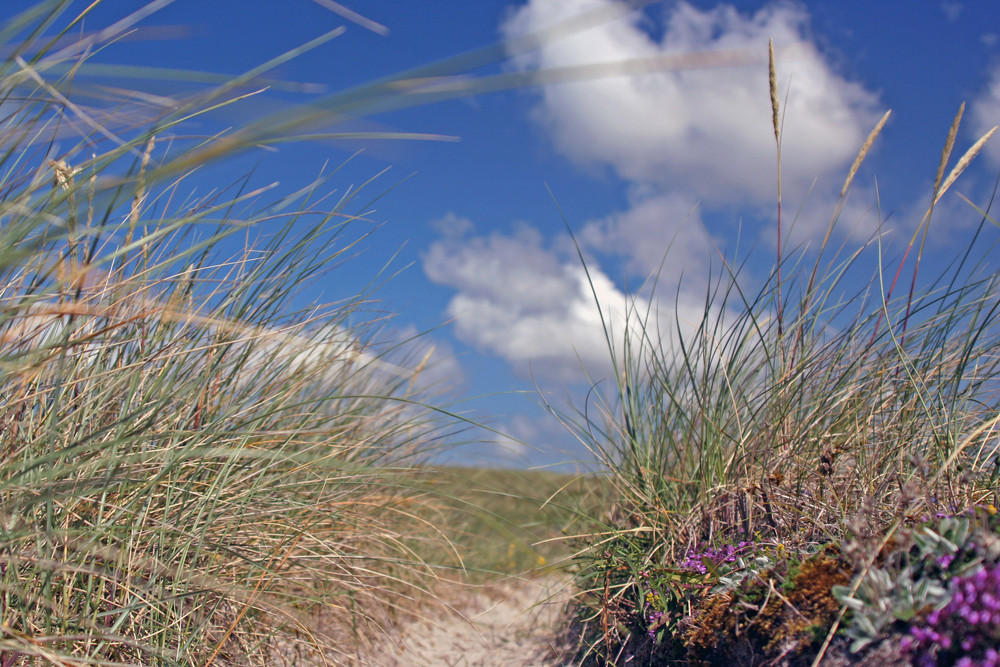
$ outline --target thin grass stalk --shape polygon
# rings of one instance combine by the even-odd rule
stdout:
[[[911,277],[911,285],[908,300],[912,300],[920,259],[928,231],[930,221],[935,205],[958,177],[972,161],[996,129],[991,129],[982,137],[966,152],[946,179],[942,183],[941,179],[951,153],[964,110],[964,101],[950,127],[941,158],[939,162],[931,204],[914,233],[904,252],[890,286],[887,296],[891,297],[909,254],[916,242],[917,237],[921,236],[921,241],[917,264]],[[906,325],[907,315],[904,319],[904,334]],[[878,325],[872,335],[878,333]]]
[[[944,182],[939,185],[939,181],[944,163],[940,164],[933,195],[933,199],[926,216],[927,224],[924,225],[921,240],[916,259],[907,301],[907,313],[904,317],[903,324],[903,336],[905,334],[913,299],[917,275],[923,254],[934,206],[937,202],[978,154],[985,144],[998,128],[994,127],[981,137],[959,160]],[[949,143],[953,143],[961,113],[961,109],[949,135]],[[950,145],[946,147],[950,154]]]
[[[777,196],[776,200],[777,214],[777,255],[776,259],[777,279],[777,313],[779,340],[783,330],[783,312],[781,266],[783,262],[782,250],[783,234],[782,226],[781,165],[781,145],[779,103],[776,69],[773,40],[769,39],[768,50],[768,73],[770,97],[772,112],[772,125],[776,144],[777,158],[776,166],[777,174]]]

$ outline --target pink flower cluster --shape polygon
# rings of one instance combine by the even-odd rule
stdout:
[[[1000,602],[1000,566],[992,565],[965,576],[956,577],[951,581],[952,597],[943,608],[933,610],[925,616],[925,624],[912,626],[908,637],[902,640],[903,648],[915,657],[917,667],[936,667],[946,665],[961,667],[1000,667]]]
[[[702,550],[693,549],[687,553],[686,557],[680,564],[681,568],[695,571],[701,573],[706,573],[707,569],[703,559],[707,559],[716,565],[726,562],[735,562],[737,558],[752,552],[755,547],[755,542],[742,541],[735,545],[725,545],[718,548],[712,547]]]

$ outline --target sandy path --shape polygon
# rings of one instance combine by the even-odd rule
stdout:
[[[513,580],[486,588],[462,589],[446,597],[455,611],[436,610],[405,627],[396,643],[377,663],[389,667],[554,667],[571,664],[559,658],[555,638],[562,625],[560,612],[569,595],[563,579],[551,577],[534,580]]]

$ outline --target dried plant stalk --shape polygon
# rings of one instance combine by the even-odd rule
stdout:
[[[934,201],[937,201],[939,190],[948,160],[953,149],[954,143],[965,107],[965,102],[963,101],[950,128],[946,142],[942,152],[942,156],[939,164],[934,185]]]
[[[845,196],[859,168],[877,137],[880,133],[891,114],[891,110],[887,110],[875,127],[868,136],[862,146],[850,169],[840,194],[841,199]]]
[[[934,204],[938,201],[978,154],[982,148],[992,135],[997,131],[998,127],[994,126],[975,143],[961,158],[945,180],[940,189],[935,195]]]

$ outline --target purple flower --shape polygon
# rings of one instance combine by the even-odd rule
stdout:
[[[647,619],[648,628],[648,636],[651,638],[655,638],[657,630],[661,624],[664,614],[662,611],[655,611],[649,615]]]
[[[932,611],[926,615],[923,626],[910,626],[910,637],[899,643],[903,650],[918,657],[917,664],[933,667],[950,664],[972,667],[1000,667],[1000,655],[995,648],[1000,641],[1000,566],[994,565],[982,568],[971,574],[953,578],[951,582],[952,597],[942,609]]]
[[[721,547],[708,547],[700,550],[696,549],[689,550],[684,559],[680,564],[681,568],[695,571],[704,574],[707,570],[704,560],[708,560],[717,566],[725,562],[734,562],[741,556],[756,550],[756,543],[749,541],[742,541],[735,545],[728,544]]]

